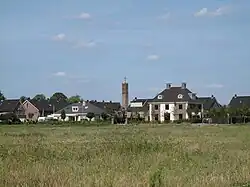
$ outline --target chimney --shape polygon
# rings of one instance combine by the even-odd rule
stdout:
[[[184,81],[181,85],[182,90],[183,89],[186,89],[186,83]]]
[[[211,95],[212,100],[214,97],[214,95]]]
[[[137,100],[137,97],[135,97],[134,100]]]
[[[171,87],[171,83],[167,83],[166,85],[166,89],[170,89]]]
[[[234,98],[237,98],[237,94],[236,95],[235,93]]]
[[[102,102],[104,103],[106,101],[103,100]]]

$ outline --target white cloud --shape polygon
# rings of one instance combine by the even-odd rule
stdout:
[[[66,73],[64,72],[57,72],[52,75],[59,77],[63,77],[66,76]]]
[[[203,8],[194,14],[195,17],[210,16],[214,17],[216,16],[220,16],[228,13],[229,8],[227,7],[221,7],[213,11],[209,11],[208,8]]]
[[[63,33],[59,33],[61,34],[58,34],[54,36],[53,35],[53,40],[58,41],[62,41],[66,39],[66,35]]]
[[[154,61],[159,60],[160,56],[156,55],[149,55],[147,58],[147,60]]]
[[[208,88],[223,88],[225,86],[221,84],[211,84],[206,86]]]
[[[88,13],[84,12],[79,15],[73,18],[80,19],[87,20],[91,19],[91,15]]]
[[[204,16],[208,14],[208,9],[206,8],[202,8],[202,9],[195,13],[194,16],[199,17],[200,16]]]

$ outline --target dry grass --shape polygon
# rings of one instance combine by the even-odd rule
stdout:
[[[158,126],[142,125],[134,127],[130,126],[86,127],[76,126],[68,127],[44,126],[41,125],[37,126],[0,126],[0,186],[51,186],[55,187],[74,186],[122,186],[126,187],[131,186],[149,186],[153,187],[162,186],[189,186],[196,187],[209,186],[213,187],[234,186],[242,186],[250,181],[250,126],[222,126],[210,127],[172,126],[166,125]]]

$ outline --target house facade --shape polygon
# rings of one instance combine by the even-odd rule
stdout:
[[[22,121],[24,121],[26,117],[25,112],[25,110],[22,104],[19,99],[8,99],[10,100],[5,100],[0,103],[0,112],[1,114],[10,113],[15,114],[17,117],[18,118]]]
[[[230,101],[229,105],[227,105],[231,108],[235,108],[233,109],[239,108],[246,107],[250,108],[250,96],[239,96],[236,94],[235,94]]]
[[[33,100],[29,100],[30,103],[39,110],[39,117],[45,117],[54,113],[69,105],[69,103],[65,101],[60,100],[62,101],[52,100],[54,99],[50,100],[37,100],[31,99]]]
[[[182,120],[191,118],[194,115],[198,115],[202,118],[203,106],[202,102],[198,101],[197,98],[196,94],[192,92],[186,87],[186,83],[182,83],[182,85],[178,87],[174,87],[169,83],[167,84],[166,85],[166,89],[165,89],[154,97],[149,103],[149,120],[152,121],[161,121],[159,122],[169,121]]]
[[[25,112],[26,120],[31,121],[37,121],[40,115],[39,110],[39,109],[28,100],[27,100],[22,103],[25,110]]]
[[[61,116],[62,110],[64,110],[66,118],[65,117],[64,121],[74,121],[89,120],[87,116],[88,113],[94,113],[95,117],[90,120],[95,120],[100,118],[102,113],[105,113],[105,110],[94,105],[89,102],[84,102],[82,103],[75,103],[71,104],[60,110],[51,115],[50,116],[59,120],[63,120]]]
[[[212,97],[197,97],[197,101],[202,103],[203,104],[203,108],[204,118],[208,112],[212,109],[217,109],[222,107],[223,106],[219,103],[214,95],[210,96]]]
[[[151,101],[151,99],[138,99],[136,96],[130,103],[127,110],[127,118],[130,119],[136,119],[140,118],[146,120],[144,121],[149,121],[149,101]]]

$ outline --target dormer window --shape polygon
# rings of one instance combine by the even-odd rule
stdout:
[[[162,95],[157,95],[159,96],[156,98],[161,99],[164,97]]]
[[[78,106],[73,106],[72,108],[72,112],[78,112]]]
[[[177,98],[178,96],[178,99],[182,99],[183,97],[183,95],[182,94],[178,94]]]

